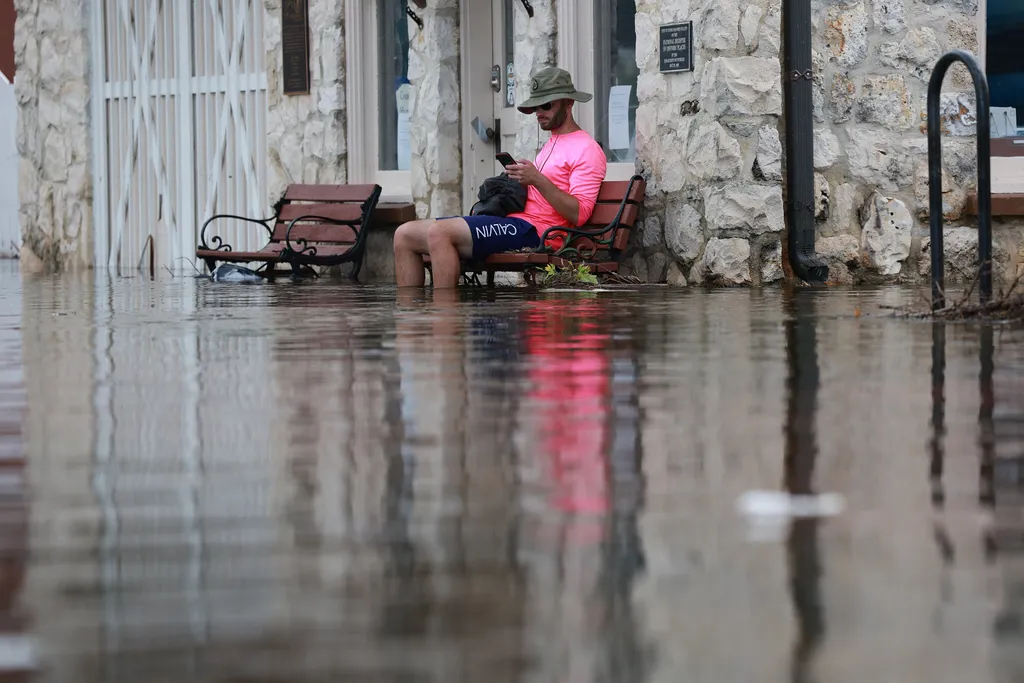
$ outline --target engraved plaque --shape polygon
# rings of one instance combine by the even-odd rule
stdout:
[[[677,23],[660,26],[659,41],[660,71],[664,73],[693,71],[693,47],[692,43],[693,29],[692,21]]]

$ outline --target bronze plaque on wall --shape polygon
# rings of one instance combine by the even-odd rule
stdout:
[[[283,0],[282,9],[282,66],[283,92],[287,95],[309,94],[310,88],[308,0]]]

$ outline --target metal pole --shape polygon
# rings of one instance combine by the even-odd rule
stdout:
[[[783,82],[786,95],[785,112],[788,224],[788,259],[795,275],[806,282],[823,282],[828,279],[829,268],[815,253],[813,143],[813,112],[812,95],[813,81],[811,44],[812,28],[810,0],[785,0],[783,9],[784,61]]]
[[[982,303],[988,303],[992,297],[991,247],[991,191],[989,93],[987,78],[972,53],[961,50],[953,50],[943,55],[935,66],[928,86],[927,116],[928,141],[930,242],[932,274],[932,309],[937,310],[945,307],[944,286],[943,214],[942,206],[940,97],[942,85],[946,72],[954,62],[960,61],[968,68],[975,86],[977,117],[976,130],[978,175],[977,194],[978,198],[979,274],[979,298]]]

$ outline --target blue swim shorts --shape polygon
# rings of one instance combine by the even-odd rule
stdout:
[[[473,260],[481,261],[491,254],[527,248],[536,248],[540,243],[540,237],[535,227],[524,219],[481,215],[463,216],[469,226],[473,241]]]

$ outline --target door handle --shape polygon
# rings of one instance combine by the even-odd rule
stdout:
[[[486,143],[490,143],[494,141],[496,134],[492,128],[486,126],[480,121],[479,117],[474,117],[471,123],[473,129],[481,140]]]

